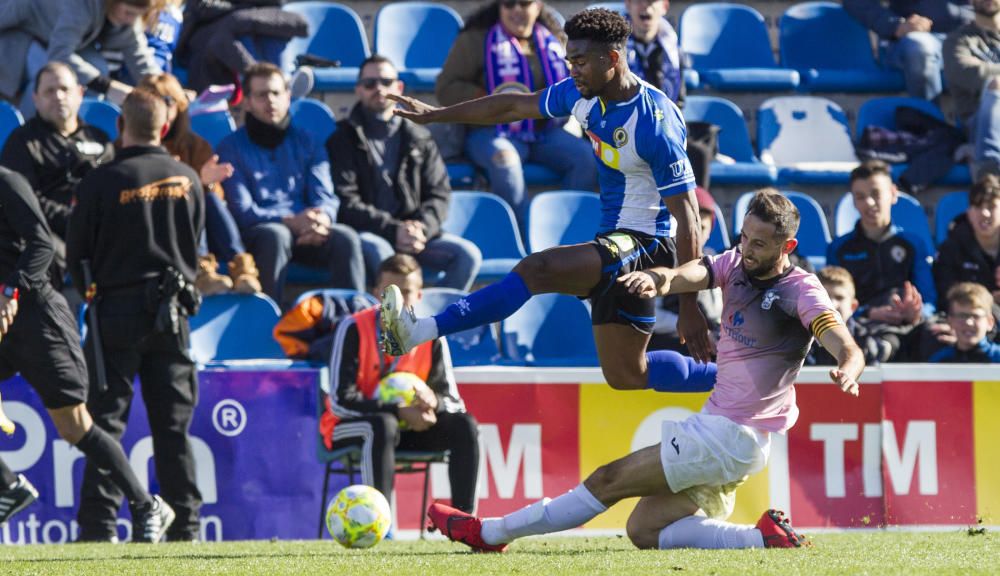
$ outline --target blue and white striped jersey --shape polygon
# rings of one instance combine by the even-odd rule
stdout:
[[[686,128],[680,111],[663,92],[636,77],[640,84],[639,92],[630,101],[606,103],[597,98],[583,99],[570,77],[550,86],[541,93],[540,112],[546,117],[552,118],[572,115],[579,121],[591,141],[598,164],[602,208],[601,233],[617,229],[627,229],[651,235],[665,237],[670,235],[670,215],[660,198],[687,192],[695,188],[695,179],[686,152]]]

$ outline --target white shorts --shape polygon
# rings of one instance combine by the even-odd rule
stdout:
[[[668,485],[673,492],[685,494],[711,518],[724,519],[731,515],[735,502],[735,490],[751,475],[764,469],[769,455],[770,439],[769,433],[749,426],[738,424],[723,416],[697,413],[682,421],[666,421],[662,422],[661,462]]]

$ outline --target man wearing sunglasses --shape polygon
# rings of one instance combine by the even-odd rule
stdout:
[[[384,56],[374,55],[362,63],[355,91],[358,101],[348,118],[341,120],[327,144],[335,190],[342,202],[338,220],[360,232],[368,279],[375,280],[379,264],[397,252],[413,255],[422,267],[445,273],[438,286],[469,290],[481,264],[481,253],[474,243],[457,236],[441,232],[441,224],[447,216],[451,192],[447,169],[428,129],[393,115],[394,102],[388,96],[402,94],[403,85],[393,64]]]

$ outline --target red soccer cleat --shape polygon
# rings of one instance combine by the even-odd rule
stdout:
[[[763,536],[764,546],[768,548],[797,548],[809,544],[804,536],[798,535],[782,511],[770,509],[763,513],[756,526]]]
[[[507,544],[491,545],[484,542],[481,536],[482,523],[480,519],[469,514],[440,503],[433,503],[428,510],[428,516],[430,520],[430,529],[439,531],[451,540],[465,544],[478,552],[503,552]]]

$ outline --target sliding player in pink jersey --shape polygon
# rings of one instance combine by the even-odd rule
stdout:
[[[775,190],[758,191],[747,209],[739,248],[673,269],[661,267],[628,273],[617,280],[629,293],[646,298],[718,287],[723,291],[723,326],[718,348],[718,373],[714,390],[702,411],[680,422],[664,421],[661,444],[640,450],[595,470],[581,485],[554,499],[545,499],[501,518],[479,519],[441,504],[433,504],[428,512],[433,526],[451,539],[483,551],[501,551],[516,538],[565,530],[584,524],[623,498],[641,497],[627,523],[627,535],[638,548],[712,548],[797,547],[805,543],[779,511],[767,510],[755,526],[725,522],[734,508],[736,487],[767,464],[771,434],[783,434],[794,425],[798,415],[793,384],[814,337],[839,361],[829,376],[843,391],[856,396],[864,359],[817,277],[789,263],[788,255],[795,249],[800,216],[792,203]]]

